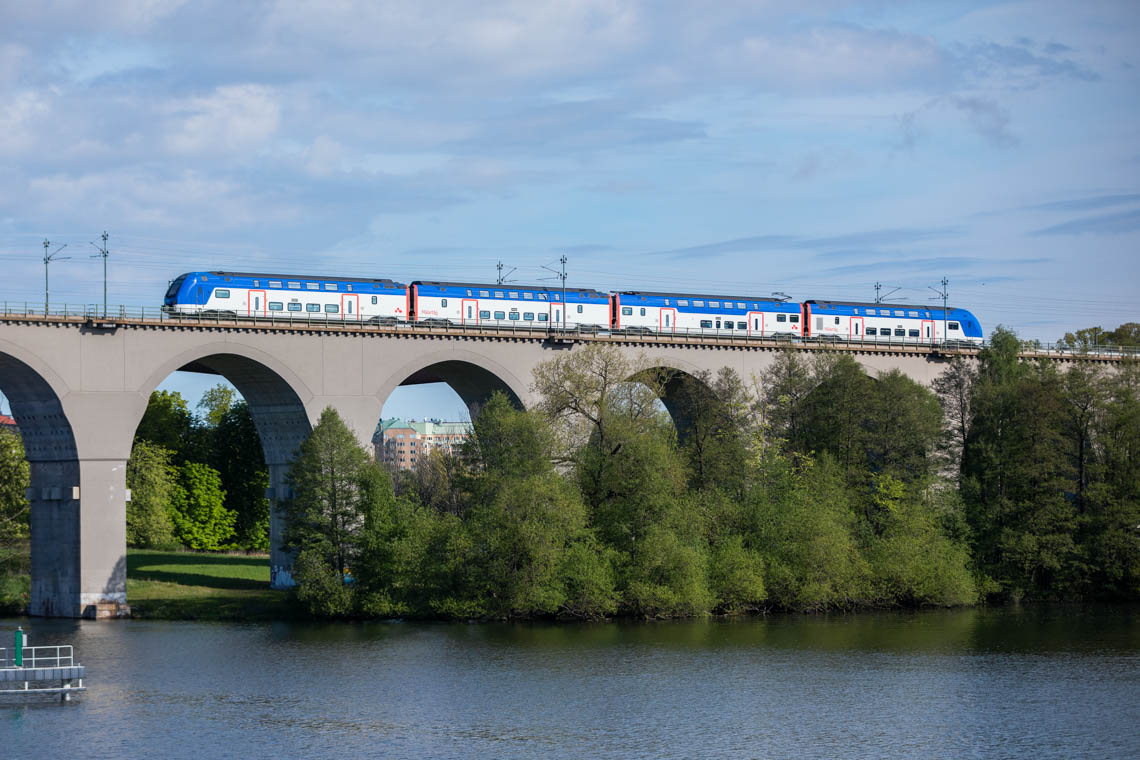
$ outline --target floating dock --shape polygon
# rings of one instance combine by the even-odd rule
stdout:
[[[0,648],[0,697],[5,697],[41,694],[59,694],[61,701],[70,701],[71,695],[87,690],[83,683],[86,668],[74,660],[73,647],[69,645],[27,647],[27,634],[19,627],[15,633],[15,645],[11,648]]]

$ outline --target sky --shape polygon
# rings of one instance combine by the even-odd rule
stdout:
[[[561,0],[301,3],[156,0],[0,0],[0,301],[43,304],[44,239],[52,251],[67,244],[49,267],[52,304],[101,302],[103,265],[91,243],[109,233],[108,302],[157,308],[170,279],[197,268],[493,282],[499,260],[518,282],[535,282],[564,254],[571,284],[600,289],[704,290],[712,293],[872,300],[877,292],[910,303],[930,303],[945,276],[952,304],[973,310],[987,330],[999,324],[1048,343],[1077,328],[1139,320],[1140,245],[1140,2],[1009,2]],[[421,392],[399,414],[450,413],[459,398]],[[167,382],[196,393],[182,374]]]

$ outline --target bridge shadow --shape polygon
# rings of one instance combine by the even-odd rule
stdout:
[[[131,580],[144,581],[156,581],[221,590],[269,590],[268,557],[202,554],[183,552],[165,552],[131,551],[127,558],[127,575]]]

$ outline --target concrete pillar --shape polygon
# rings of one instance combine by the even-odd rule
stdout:
[[[32,581],[29,614],[48,617],[81,617],[89,607],[101,603],[126,604],[125,514],[125,459],[54,462],[32,462],[30,502]]]
[[[267,464],[269,477],[270,515],[270,579],[272,588],[285,589],[295,585],[292,575],[294,557],[293,553],[284,549],[282,545],[287,524],[287,517],[283,503],[289,498],[289,490],[285,481],[289,466],[288,463]]]

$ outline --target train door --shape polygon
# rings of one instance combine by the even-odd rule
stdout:
[[[676,310],[673,308],[661,308],[659,314],[659,331],[664,332],[674,332],[676,328]]]
[[[923,320],[922,325],[922,336],[923,342],[933,345],[935,342],[935,323],[931,320]]]
[[[563,326],[562,315],[562,311],[563,305],[560,303],[555,303],[551,305],[551,321],[552,327],[556,327],[560,328]]]
[[[764,332],[764,317],[763,312],[748,312],[747,316],[748,334],[752,336],[763,336]]]
[[[864,338],[864,317],[850,317],[850,332],[849,339],[855,341],[862,341]]]
[[[478,324],[478,301],[475,299],[462,299],[461,304],[461,322],[464,324]]]
[[[344,319],[359,319],[359,296],[356,294],[341,294],[341,311]]]
[[[267,311],[266,294],[265,290],[250,290],[248,294],[248,314],[251,316],[265,316]]]

